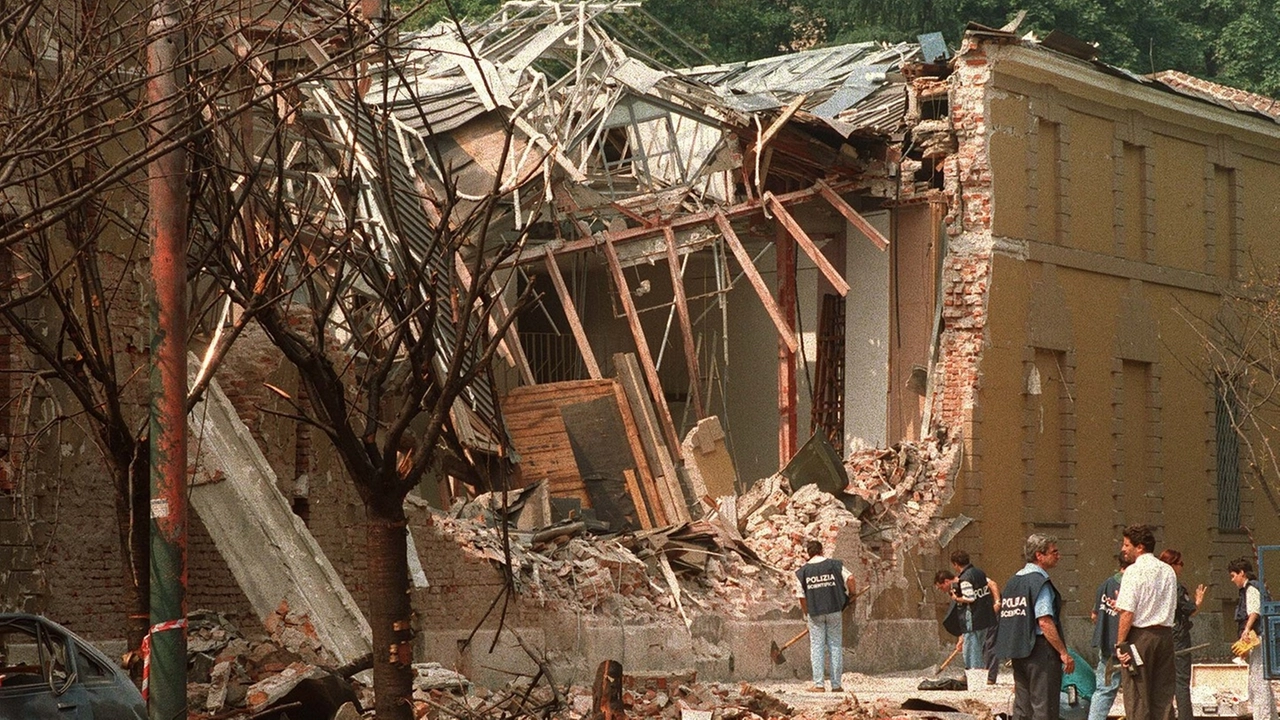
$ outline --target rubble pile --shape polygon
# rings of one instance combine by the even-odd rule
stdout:
[[[705,519],[677,526],[608,536],[593,536],[579,522],[529,533],[510,532],[510,569],[523,600],[578,613],[621,614],[632,620],[651,621],[688,608],[714,609],[723,616],[750,620],[775,610],[789,611],[794,605],[787,577],[767,564],[724,523]],[[469,555],[506,565],[500,530],[486,523],[483,516],[471,517],[464,511],[459,518],[434,513],[431,523]]]
[[[804,547],[806,540],[817,539],[830,551],[835,545],[841,529],[846,526],[858,527],[859,521],[838,498],[819,489],[817,485],[805,485],[792,494],[786,478],[774,476],[757,483],[749,493],[739,500],[740,512],[754,506],[745,515],[739,514],[739,524],[744,530],[744,540],[768,565],[787,571],[794,571],[808,559]]]
[[[193,717],[238,717],[237,711],[250,714],[286,701],[299,703],[290,693],[299,692],[319,708],[335,707],[355,697],[350,685],[328,669],[334,664],[322,648],[308,619],[292,612],[284,602],[264,623],[271,636],[246,637],[222,614],[200,609],[188,615],[188,703]]]
[[[771,567],[792,572],[806,561],[804,542],[817,538],[829,552],[847,561],[862,587],[871,589],[873,602],[878,591],[907,581],[901,569],[905,552],[937,539],[951,523],[938,515],[951,494],[954,469],[960,457],[960,443],[932,440],[922,443],[900,443],[891,448],[855,451],[844,463],[850,482],[837,496],[820,490],[817,484],[806,484],[792,492],[788,480],[778,475],[757,482],[749,492],[735,500],[744,542]]]
[[[763,720],[767,718],[852,718],[871,720],[872,716],[851,697],[837,706],[820,711],[799,712],[782,700],[747,683],[698,683],[695,678],[657,677],[638,679],[628,675],[624,677],[623,702],[627,718],[659,718],[663,720],[682,720],[696,718],[708,720]],[[592,717],[593,696],[589,687],[575,686],[565,689],[560,706],[556,704],[551,689],[545,686],[530,686],[526,680],[514,683],[502,691],[490,693],[482,690],[470,696],[435,691],[426,699],[420,699],[415,692],[415,717],[421,720],[440,720],[459,717],[545,717],[560,720],[581,720]]]
[[[496,496],[483,495],[446,513],[427,508],[429,524],[471,556],[509,567],[521,599],[549,608],[651,621],[672,616],[705,609],[736,619],[751,619],[794,610],[791,573],[807,559],[803,542],[814,538],[849,562],[866,588],[892,586],[906,581],[900,569],[903,553],[930,539],[936,540],[947,524],[937,516],[951,492],[951,476],[959,456],[959,443],[934,439],[921,443],[901,443],[889,449],[871,449],[854,452],[844,464],[851,481],[837,496],[824,491],[815,483],[793,488],[782,474],[762,479],[741,497],[727,497],[704,519],[672,527],[601,536],[592,534],[586,522],[568,522],[532,531],[510,531],[510,553],[504,552],[500,527],[503,516]],[[524,498],[517,496],[505,517],[514,519]]]

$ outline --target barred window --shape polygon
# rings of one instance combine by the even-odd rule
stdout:
[[[1218,500],[1218,530],[1236,530],[1241,527],[1240,512],[1240,489],[1239,466],[1240,444],[1236,429],[1235,421],[1240,410],[1239,403],[1234,384],[1229,378],[1218,376],[1215,383],[1215,415],[1216,473]]]

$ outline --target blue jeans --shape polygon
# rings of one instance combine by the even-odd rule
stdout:
[[[984,629],[967,632],[963,635],[963,658],[966,669],[981,669],[987,667],[983,660],[983,648],[988,630]]]
[[[823,687],[824,673],[826,666],[826,656],[829,655],[831,686],[834,691],[842,688],[843,653],[842,646],[842,612],[835,612],[828,614],[808,617],[811,665],[814,687]]]
[[[1092,698],[1090,699],[1088,720],[1106,720],[1115,700],[1120,684],[1120,678],[1124,670],[1117,661],[1112,663],[1110,683],[1106,679],[1106,667],[1109,657],[1105,657],[1098,662],[1095,671],[1096,686]]]

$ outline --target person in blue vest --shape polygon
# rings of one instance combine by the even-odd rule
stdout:
[[[1228,562],[1227,568],[1231,581],[1238,589],[1238,601],[1235,614],[1240,640],[1245,640],[1250,631],[1255,632],[1261,639],[1265,628],[1261,620],[1261,607],[1265,590],[1257,578],[1251,560],[1244,556]],[[1265,638],[1262,644],[1252,650],[1248,658],[1248,696],[1254,720],[1276,720],[1277,712],[1270,684],[1265,675]]]
[[[799,583],[797,593],[802,611],[807,616],[810,641],[810,653],[813,685],[810,691],[825,692],[824,675],[829,662],[831,692],[842,692],[843,650],[843,631],[842,612],[849,599],[855,596],[856,582],[840,560],[824,557],[822,543],[813,539],[805,545],[809,560],[795,572]]]
[[[1095,691],[1091,699],[1088,720],[1106,720],[1113,706],[1120,684],[1120,669],[1117,664],[1115,649],[1119,618],[1119,613],[1115,606],[1124,570],[1131,564],[1123,553],[1117,553],[1118,570],[1097,588],[1093,610],[1089,613],[1094,625],[1093,646],[1099,649],[1099,660],[1095,670]]]
[[[994,634],[1000,600],[999,590],[994,581],[989,580],[983,571],[971,564],[969,554],[964,549],[956,549],[949,558],[957,577],[952,585],[954,601],[960,609],[960,615],[965,627],[963,637],[963,656],[966,669],[988,668],[988,684],[995,684],[998,665],[994,658],[994,645],[987,642],[989,634]]]
[[[1037,533],[1029,536],[1024,544],[1025,566],[1006,583],[1002,594],[995,653],[998,659],[1012,660],[1015,685],[1013,720],[1060,720],[1060,691],[1063,674],[1074,672],[1075,663],[1066,646],[1062,629],[1062,601],[1047,572],[1058,564],[1060,555],[1056,537]]]

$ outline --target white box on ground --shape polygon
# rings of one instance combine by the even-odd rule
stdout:
[[[1250,714],[1247,698],[1248,667],[1231,663],[1203,663],[1191,665],[1190,686],[1193,711],[1196,717],[1239,717]]]

